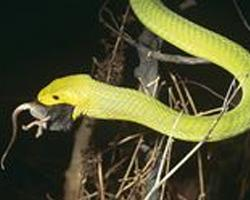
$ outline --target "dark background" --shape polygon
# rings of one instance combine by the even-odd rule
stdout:
[[[98,22],[98,11],[100,7],[100,1],[86,1],[74,0],[72,1],[10,1],[1,6],[2,21],[1,26],[1,46],[0,87],[1,124],[0,133],[0,149],[1,155],[9,140],[11,135],[11,114],[15,107],[21,103],[33,100],[39,90],[43,87],[50,81],[57,77],[68,74],[77,73],[88,72],[91,66],[92,58],[98,51],[98,46],[101,36],[101,28]],[[58,194],[62,183],[62,174],[66,164],[70,152],[72,137],[67,134],[56,134],[48,135],[37,140],[34,139],[34,135],[20,131],[20,136],[9,156],[6,163],[7,171],[0,171],[0,199],[45,199],[45,192],[48,191]],[[55,163],[51,165],[48,163]]]
[[[0,73],[0,107],[1,111],[0,116],[1,120],[0,133],[0,153],[2,153],[9,140],[11,133],[11,114],[14,108],[21,103],[32,100],[35,98],[37,92],[47,83],[57,77],[68,74],[85,72],[89,72],[91,68],[92,56],[97,56],[103,54],[100,50],[100,41],[103,36],[103,28],[98,21],[98,12],[101,5],[101,1],[91,0],[86,1],[82,0],[64,1],[13,1],[2,3],[1,8],[1,50]],[[36,141],[31,133],[25,133],[20,135],[6,162],[7,170],[0,172],[0,199],[45,199],[44,192],[50,191],[54,196],[60,196],[60,189],[62,182],[62,174],[69,158],[72,137],[68,135],[47,134]],[[243,25],[236,13],[232,1],[224,0],[210,0],[208,1],[198,1],[198,6],[189,10],[184,12],[187,17],[231,38],[250,49],[250,34]],[[240,3],[242,9],[247,18],[250,22],[250,4],[248,0],[242,0]],[[224,83],[219,83],[220,87]]]

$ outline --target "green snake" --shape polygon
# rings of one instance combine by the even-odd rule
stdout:
[[[185,114],[180,115],[180,113],[168,107],[152,97],[147,96],[138,91],[130,89],[112,86],[92,79],[89,75],[79,74],[60,78],[53,81],[47,86],[40,91],[37,98],[39,102],[45,105],[69,104],[75,107],[71,117],[75,120],[81,115],[86,115],[90,117],[101,119],[124,120],[134,122],[148,127],[160,133],[171,136],[178,139],[188,141],[202,141],[216,120],[220,117],[219,114],[208,116],[196,116]],[[166,7],[158,0],[130,0],[131,7],[138,18],[147,28],[164,40],[174,45],[180,49],[192,55],[206,59],[225,69],[232,74],[239,81],[242,92],[242,98],[239,104],[233,109],[225,113],[214,128],[207,141],[217,141],[229,138],[240,134],[250,128],[250,96],[250,81],[249,77],[250,67],[250,54],[244,48],[232,41],[226,38],[189,21],[173,12]]]

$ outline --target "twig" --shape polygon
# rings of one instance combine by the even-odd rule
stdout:
[[[187,84],[191,84],[199,87],[207,91],[213,95],[214,96],[221,100],[222,100],[222,102],[224,101],[225,97],[222,95],[218,93],[209,87],[201,83],[195,82],[197,81],[189,80],[184,80],[183,82]],[[232,102],[229,104],[232,106],[237,106]]]
[[[250,26],[247,21],[238,3],[236,0],[233,0],[233,3],[240,18],[247,30],[250,31]]]
[[[181,107],[184,112],[184,113],[188,113],[188,109],[186,105],[186,102],[184,98],[183,93],[180,88],[180,85],[179,85],[177,80],[175,76],[171,73],[170,76],[174,84],[175,89],[177,92],[179,98],[177,98],[181,100],[180,101]]]
[[[99,185],[98,189],[99,187],[100,200],[105,200],[105,193],[104,180],[103,175],[102,164],[100,152],[97,156],[98,160],[97,165],[98,181]]]
[[[196,0],[186,0],[182,2],[179,7],[180,7],[181,10],[185,10],[189,8],[197,5],[197,4]]]
[[[198,169],[199,179],[200,193],[198,199],[199,200],[205,200],[206,195],[205,190],[204,175],[203,170],[202,157],[201,152],[199,149],[197,153],[198,168],[199,170]]]
[[[132,169],[132,165],[133,166],[137,155],[141,145],[143,141],[143,140],[142,136],[141,136],[138,141],[137,145],[131,158],[131,160],[128,167],[126,172],[122,180],[122,182],[119,187],[117,194],[115,195],[117,200],[118,198],[119,200],[119,198],[123,191],[125,191],[124,186],[130,173]]]
[[[114,47],[112,51],[112,55],[109,61],[109,62],[108,66],[112,66],[111,65],[114,60],[116,56],[116,54],[117,52],[122,39],[122,37],[124,30],[127,19],[130,9],[130,8],[128,5],[124,15],[121,25],[119,28],[119,32],[118,32],[119,34],[116,40]],[[109,68],[106,80],[108,82],[110,81],[112,69],[110,68]]]

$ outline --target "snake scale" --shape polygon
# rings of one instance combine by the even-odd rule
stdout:
[[[84,74],[79,74],[75,75],[71,75],[54,80],[39,92],[38,97],[38,101],[45,105],[69,104],[75,107],[71,117],[75,119],[81,115],[85,115],[96,118],[103,119],[125,120],[134,122],[146,126],[163,134],[168,135],[181,140],[190,141],[201,141],[211,128],[212,124],[219,118],[219,114],[208,116],[194,116],[186,114],[180,115],[180,113],[166,106],[154,98],[147,96],[136,90],[113,86],[99,82]],[[231,73],[238,80],[242,90],[242,98],[239,104],[233,109],[225,113],[214,128],[207,141],[217,141],[229,138],[240,134],[250,128],[250,88],[250,80],[248,76],[250,71],[250,54],[244,48],[232,41],[216,33],[206,29],[178,15],[170,10],[159,0],[130,0],[131,7],[138,18],[148,29],[163,39],[189,54],[206,59],[221,67]]]

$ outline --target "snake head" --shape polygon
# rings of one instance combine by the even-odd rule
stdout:
[[[38,94],[37,98],[40,103],[47,106],[54,106],[62,104],[67,105],[73,106],[75,109],[72,114],[72,118],[75,120],[81,114],[78,112],[78,108],[83,104],[83,101],[86,106],[87,104],[88,94],[86,93],[92,89],[88,88],[91,86],[92,80],[90,76],[88,75],[83,74],[79,74],[77,75],[73,75],[64,77],[57,79],[54,80],[41,90]]]

